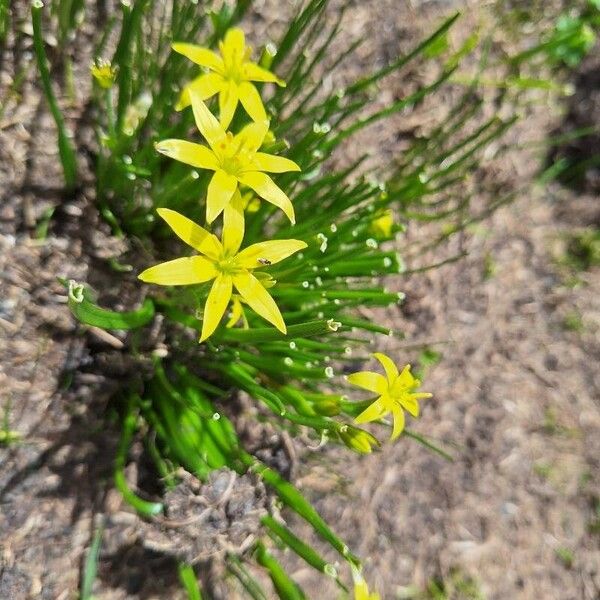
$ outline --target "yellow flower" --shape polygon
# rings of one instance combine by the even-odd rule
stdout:
[[[380,596],[377,592],[370,593],[366,582],[358,572],[353,573],[355,586],[354,587],[354,600],[380,600]]]
[[[373,233],[379,237],[388,238],[392,232],[392,228],[394,224],[392,211],[389,209],[384,211],[381,215],[375,218],[371,223],[370,228]]]
[[[244,232],[242,202],[239,192],[235,193],[234,201],[225,209],[222,241],[212,234],[178,212],[164,208],[158,209],[158,213],[184,242],[199,252],[200,256],[183,257],[156,265],[144,271],[138,276],[142,281],[162,285],[194,285],[214,280],[205,305],[200,342],[204,341],[215,331],[225,312],[235,288],[243,300],[258,314],[285,334],[287,330],[278,307],[259,279],[251,272],[256,269],[276,263],[306,247],[306,243],[298,240],[275,240],[257,243],[239,251]]]
[[[367,390],[378,394],[379,396],[370,406],[355,418],[355,422],[359,424],[377,420],[391,412],[393,416],[393,431],[391,437],[393,441],[403,432],[405,420],[404,410],[408,411],[412,416],[417,417],[419,413],[418,399],[429,398],[433,394],[413,391],[421,385],[420,380],[413,377],[410,371],[410,365],[406,365],[400,374],[392,359],[385,355],[377,352],[373,356],[381,363],[386,373],[385,377],[379,373],[368,371],[364,371],[351,374],[346,378],[350,383]]]
[[[192,90],[190,94],[197,127],[207,141],[210,147],[178,139],[170,139],[159,142],[156,146],[157,151],[170,157],[195,167],[216,171],[208,185],[206,217],[208,223],[212,223],[230,202],[240,183],[252,189],[259,196],[283,210],[293,224],[295,220],[294,210],[290,200],[265,172],[279,173],[300,170],[297,164],[288,159],[258,151],[268,130],[268,121],[246,125],[235,137],[231,132],[226,132],[209,110],[196,92]]]
[[[110,62],[100,58],[91,65],[90,70],[91,73],[94,78],[102,88],[107,89],[111,88],[115,81],[116,77],[117,69],[111,66]]]
[[[252,49],[245,46],[245,37],[243,31],[237,27],[228,30],[220,46],[221,56],[206,48],[186,43],[173,43],[172,49],[185,56],[197,64],[208,69],[208,73],[202,74],[188,84],[183,90],[175,109],[180,111],[191,103],[189,91],[195,90],[203,101],[219,93],[220,119],[223,127],[227,128],[232,119],[239,101],[253,121],[265,121],[267,116],[260,96],[256,88],[251,82],[271,82],[284,87],[285,83],[270,72],[249,61]]]

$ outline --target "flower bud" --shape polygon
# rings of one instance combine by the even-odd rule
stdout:
[[[108,89],[112,87],[116,79],[117,69],[113,67],[109,61],[100,58],[95,61],[90,68],[90,72],[94,78],[103,89]]]
[[[372,452],[374,446],[379,447],[380,443],[373,435],[366,431],[349,425],[343,425],[338,431],[340,437],[343,442],[349,449],[362,454],[368,454]]]
[[[340,403],[340,398],[337,396],[331,396],[331,397],[320,399],[315,401],[312,405],[316,413],[325,416],[334,416],[339,414],[341,410]]]

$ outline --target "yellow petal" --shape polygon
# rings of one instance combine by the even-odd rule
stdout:
[[[380,362],[384,369],[390,385],[392,385],[398,376],[399,374],[398,370],[394,362],[387,356],[381,353],[374,353],[373,356],[375,358]]]
[[[144,270],[138,277],[141,281],[163,285],[188,285],[202,283],[210,280],[218,276],[213,262],[203,257],[197,256],[180,258],[159,264]]]
[[[245,321],[243,308],[239,298],[236,296],[232,298],[232,304],[231,308],[230,317],[226,324],[226,328],[231,328],[236,325],[238,321],[242,320]]]
[[[366,581],[362,580],[355,583],[354,596],[354,600],[369,600],[369,592],[368,587]]]
[[[234,285],[239,293],[248,305],[258,314],[276,327],[280,331],[285,334],[287,331],[283,318],[276,303],[267,291],[256,278],[249,272],[234,275],[233,280]]]
[[[173,139],[168,139],[160,142],[155,145],[156,150],[160,153],[195,167],[204,169],[217,170],[220,166],[214,153],[208,147],[183,140]]]
[[[379,398],[358,415],[354,420],[357,424],[368,423],[380,419],[386,412],[382,402],[382,398]]]
[[[405,418],[403,410],[399,406],[395,406],[392,408],[393,418],[393,429],[392,434],[390,439],[394,440],[398,438],[404,429],[405,422]]]
[[[181,43],[177,42],[172,44],[172,49],[176,52],[185,56],[196,64],[210,69],[218,73],[223,74],[224,70],[224,64],[222,59],[210,49],[187,43]]]
[[[215,73],[205,73],[195,78],[183,88],[175,108],[178,111],[190,105],[191,101],[189,95],[189,90],[194,89],[202,100],[206,100],[220,91],[223,86],[224,82],[222,75]]]
[[[224,129],[228,128],[233,118],[238,102],[239,97],[238,94],[238,88],[236,82],[230,81],[227,85],[223,86],[219,94],[219,100],[220,122]]]
[[[201,342],[207,339],[215,330],[219,324],[224,314],[231,297],[232,291],[232,280],[230,276],[226,275],[219,275],[215,280],[212,286],[206,301],[203,317],[203,322],[201,336],[199,341]]]
[[[239,190],[236,190],[231,200],[224,208],[223,221],[222,241],[225,252],[228,256],[232,256],[237,253],[241,245],[244,235],[244,226],[245,228],[243,201]]]
[[[239,86],[238,92],[239,94],[239,98],[244,108],[254,122],[267,120],[267,115],[261,98],[254,85],[248,82],[242,82]]]
[[[220,169],[216,171],[208,185],[206,213],[206,219],[209,224],[213,222],[223,210],[225,206],[229,203],[238,186],[238,180],[233,176]]]
[[[286,158],[260,152],[256,152],[253,157],[252,160],[256,166],[255,170],[275,173],[279,173],[293,171],[301,171],[300,167],[294,162]]]
[[[418,387],[420,384],[420,382],[417,378],[416,380],[410,371],[411,367],[410,363],[404,367],[402,371],[398,376],[397,384],[402,385],[408,388],[413,387]]]
[[[371,223],[370,228],[377,236],[386,238],[391,236],[392,230],[394,223],[393,215],[392,211],[390,209],[383,211],[380,216],[374,219]]]
[[[399,400],[401,406],[411,414],[415,418],[419,416],[419,405],[417,399],[410,395],[405,393]]]
[[[170,209],[160,208],[156,211],[167,223],[179,238],[199,252],[217,261],[220,257],[223,249],[221,243],[216,236],[210,233],[186,217],[177,212]]]
[[[206,139],[213,150],[226,136],[226,132],[202,100],[200,95],[193,89],[189,89],[189,94],[197,127],[201,133]]]
[[[290,256],[296,252],[307,247],[305,242],[298,240],[289,239],[287,240],[273,240],[254,244],[242,250],[235,258],[237,264],[247,269],[254,269],[276,263]]]
[[[229,65],[240,63],[244,57],[245,51],[245,36],[243,31],[239,28],[230,28],[226,33],[225,37],[221,45],[221,50],[225,63]]]
[[[388,390],[388,383],[385,377],[381,374],[369,371],[362,371],[360,372],[353,373],[347,376],[347,381],[354,385],[375,393],[382,394],[386,393]]]
[[[255,153],[262,144],[269,129],[269,121],[264,121],[254,122],[247,125],[234,137],[234,144],[241,148],[245,149],[249,153]]]
[[[250,81],[264,82],[277,83],[280,87],[285,87],[285,82],[272,73],[254,63],[249,62],[244,64],[243,69],[244,78]]]
[[[267,174],[257,172],[247,172],[240,175],[239,180],[246,185],[255,191],[258,195],[279,208],[284,212],[292,224],[296,223],[293,206],[290,200],[287,196],[273,181]]]

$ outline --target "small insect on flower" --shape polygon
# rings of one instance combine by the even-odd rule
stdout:
[[[203,73],[185,86],[175,109],[180,110],[190,105],[191,101],[189,92],[192,90],[198,93],[201,99],[205,100],[218,93],[221,125],[227,129],[231,121],[239,101],[253,121],[262,121],[268,118],[260,96],[253,82],[275,83],[285,88],[285,83],[273,74],[250,61],[251,48],[246,46],[244,32],[237,27],[228,30],[220,44],[221,57],[208,48],[186,43],[176,43],[172,45],[173,50],[185,56],[197,64],[208,69],[210,73]]]
[[[112,87],[116,79],[117,72],[117,68],[112,66],[110,62],[99,57],[90,67],[90,72],[99,85],[104,89],[108,89]]]
[[[184,242],[199,252],[200,256],[183,257],[156,265],[142,272],[138,277],[145,282],[171,286],[198,284],[214,280],[205,304],[200,342],[206,340],[217,328],[227,308],[235,288],[241,299],[259,315],[285,334],[287,330],[279,308],[266,289],[271,280],[267,277],[264,285],[252,271],[262,266],[256,259],[260,257],[268,257],[269,264],[277,263],[307,246],[306,242],[291,239],[266,241],[254,244],[239,251],[244,234],[242,201],[238,191],[233,201],[225,210],[223,231],[221,240],[178,212],[166,208],[158,209],[158,213]]]
[[[365,410],[355,418],[355,422],[359,424],[377,420],[391,412],[393,416],[393,428],[391,439],[393,440],[399,437],[404,428],[405,421],[404,410],[408,411],[414,418],[419,416],[419,407],[418,400],[431,397],[432,393],[414,392],[421,384],[420,380],[414,377],[410,371],[410,365],[406,365],[400,374],[392,359],[381,353],[372,354],[381,364],[385,370],[386,376],[370,371],[364,371],[351,374],[346,378],[350,383],[366,390],[376,393],[380,396]]]
[[[278,173],[293,171],[300,171],[300,167],[294,162],[286,158],[259,152],[269,126],[268,120],[247,125],[235,136],[230,132],[226,132],[201,99],[197,92],[191,90],[190,95],[197,127],[207,141],[210,147],[178,139],[167,139],[156,144],[156,151],[197,168],[216,171],[208,186],[206,213],[207,222],[212,223],[230,202],[240,184],[246,185],[258,195],[282,210],[293,224],[296,221],[291,200],[273,181],[265,172]]]

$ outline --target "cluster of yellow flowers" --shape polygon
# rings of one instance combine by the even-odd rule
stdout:
[[[248,201],[240,192],[240,185],[247,187],[257,196],[281,209],[291,222],[295,223],[294,208],[289,198],[267,174],[300,171],[299,166],[291,160],[259,151],[269,131],[269,121],[259,93],[252,82],[286,84],[273,74],[250,61],[251,50],[246,46],[243,32],[236,28],[228,31],[220,45],[220,56],[209,49],[186,43],[175,43],[172,48],[207,70],[184,87],[176,107],[179,111],[191,105],[197,127],[208,145],[202,145],[179,139],[168,139],[155,144],[158,152],[199,169],[214,171],[207,190],[206,221],[210,226],[222,213],[221,239],[178,212],[160,207],[158,213],[178,237],[200,254],[162,263],[146,269],[138,276],[142,281],[167,286],[190,285],[213,281],[204,309],[200,343],[214,333],[231,302],[231,317],[225,326],[230,327],[241,321],[248,326],[242,306],[243,302],[284,334],[287,330],[279,308],[267,290],[276,283],[268,274],[256,270],[281,261],[307,246],[306,242],[293,239],[264,241],[241,249],[245,231],[245,211]],[[427,398],[432,394],[415,391],[421,382],[413,376],[408,365],[400,372],[392,360],[384,354],[374,353],[386,375],[364,370],[347,376],[350,383],[378,396],[355,420],[357,424],[378,421],[391,412],[393,419],[392,441],[404,430],[405,410],[415,417],[419,415],[418,399]],[[252,120],[236,134],[228,130],[239,102]],[[379,596],[369,591],[358,570],[355,574],[355,600],[377,600]],[[392,214],[388,209],[372,225],[383,235],[389,236],[392,229]],[[219,120],[212,114],[204,102],[215,94],[219,95]],[[105,68],[101,74],[106,79],[110,74]]]
[[[206,222],[211,225],[222,213],[223,219],[221,239],[176,211],[160,207],[157,212],[180,238],[200,255],[180,258],[149,267],[138,276],[142,281],[162,285],[191,285],[213,281],[205,304],[200,341],[204,341],[215,332],[231,301],[231,316],[226,326],[231,327],[241,320],[248,327],[242,304],[246,304],[285,335],[287,330],[279,308],[267,290],[276,283],[267,273],[256,270],[281,261],[307,246],[306,242],[294,239],[263,241],[240,250],[245,232],[245,203],[239,188],[241,184],[251,189],[256,195],[280,208],[291,222],[295,222],[294,208],[289,198],[266,173],[278,173],[301,170],[292,160],[259,151],[269,130],[269,122],[260,96],[252,82],[286,84],[271,73],[250,61],[251,50],[246,46],[244,34],[239,28],[229,29],[220,45],[221,56],[206,48],[190,44],[175,43],[172,48],[208,70],[185,86],[178,101],[178,110],[191,105],[197,127],[209,145],[203,145],[177,139],[167,139],[156,144],[157,151],[194,167],[215,171],[208,186],[206,205]],[[351,374],[347,379],[351,383],[378,396],[354,421],[359,424],[379,420],[389,413],[393,416],[392,441],[404,430],[405,410],[415,417],[419,415],[418,399],[431,397],[430,393],[414,392],[421,384],[411,373],[409,364],[400,373],[393,361],[384,354],[378,353],[373,355],[382,365],[387,376],[368,371]],[[253,121],[236,134],[227,130],[239,101]],[[219,93],[220,120],[211,113],[203,101]],[[391,213],[387,211],[377,221],[376,225],[389,235],[392,221]]]
[[[275,283],[267,274],[252,271],[279,262],[307,246],[300,240],[275,240],[256,243],[240,251],[245,231],[244,204],[239,188],[240,184],[252,189],[256,195],[280,208],[291,222],[295,222],[293,204],[267,173],[278,173],[301,170],[292,160],[259,151],[269,130],[269,122],[261,98],[252,81],[272,82],[284,85],[278,78],[250,61],[250,49],[246,47],[244,33],[238,28],[229,30],[220,46],[221,56],[208,49],[190,44],[175,43],[173,49],[211,71],[197,77],[183,89],[177,106],[179,110],[191,104],[196,124],[208,146],[177,139],[166,139],[155,145],[158,152],[197,168],[215,171],[208,186],[206,205],[206,221],[210,225],[223,213],[222,240],[179,213],[168,209],[158,209],[159,214],[182,240],[201,254],[173,260],[148,268],[138,276],[143,281],[163,285],[190,285],[214,280],[205,305],[200,342],[206,340],[216,330],[233,296],[233,313],[228,325],[233,325],[241,318],[246,322],[240,302],[245,303],[284,334],[287,330],[281,313],[267,289]],[[235,135],[228,130],[239,100],[253,121]],[[220,120],[213,115],[203,101],[219,92]]]

